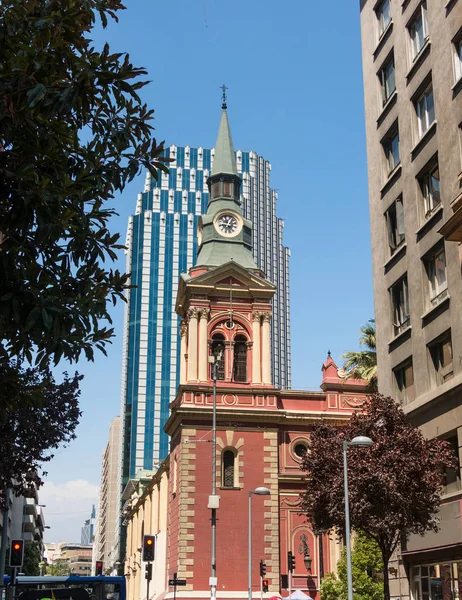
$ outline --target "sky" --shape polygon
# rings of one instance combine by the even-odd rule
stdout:
[[[277,215],[285,220],[284,242],[290,249],[292,388],[317,390],[321,382],[321,368],[329,349],[339,367],[345,351],[358,349],[359,328],[373,316],[373,304],[358,0],[354,1],[269,0],[125,0],[127,10],[119,12],[119,24],[111,23],[106,30],[96,27],[93,37],[97,49],[107,40],[113,52],[128,52],[134,66],[145,66],[151,83],[142,90],[142,97],[155,112],[155,137],[167,144],[214,147],[221,113],[221,84],[228,86],[228,113],[235,149],[254,151],[272,163],[271,186],[278,191]],[[58,370],[85,374],[80,401],[83,414],[75,440],[68,448],[60,449],[46,466],[46,482],[40,493],[47,526],[45,541],[80,541],[80,529],[97,500],[102,454],[108,439],[110,422],[120,411],[123,306],[119,304],[113,312],[116,337],[106,356],[97,355],[94,363],[79,362],[77,366],[60,363]],[[113,201],[119,216],[114,218],[110,227],[125,240],[128,216],[134,212],[137,194],[144,190],[143,172]],[[117,267],[124,269],[126,263],[122,253]]]

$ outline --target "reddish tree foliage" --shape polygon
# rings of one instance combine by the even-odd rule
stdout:
[[[410,423],[400,406],[390,398],[377,393],[371,396],[363,411],[354,415],[348,425],[342,429],[325,425],[316,426],[311,434],[310,449],[303,460],[303,469],[307,471],[307,491],[302,494],[302,510],[316,529],[325,530],[336,529],[341,536],[345,534],[344,488],[343,471],[343,440],[350,440],[359,435],[368,436],[375,442],[371,448],[348,448],[348,472],[350,519],[352,529],[364,532],[378,543],[382,553],[384,565],[384,597],[389,600],[388,563],[402,533],[422,534],[439,529],[437,515],[440,502],[440,496],[445,480],[445,468],[457,468],[457,460],[448,442],[435,439],[426,440],[418,428]]]
[[[70,378],[65,372],[63,382],[58,384],[48,368],[43,371],[31,368],[23,369],[16,363],[7,363],[0,361],[0,381],[4,384],[0,393],[1,407],[0,418],[0,508],[4,506],[6,489],[11,488],[16,495],[27,495],[31,487],[42,483],[39,471],[43,463],[49,461],[53,456],[52,450],[70,442],[75,436],[75,431],[81,414],[78,407],[79,383],[83,376],[76,374]]]

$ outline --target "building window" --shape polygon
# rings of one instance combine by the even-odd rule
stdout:
[[[395,252],[404,241],[405,239],[404,213],[403,202],[402,198],[398,198],[392,205],[385,214],[387,226],[390,252],[391,256]]]
[[[412,600],[429,600],[447,598],[455,599],[459,597],[459,582],[462,576],[462,561],[457,562],[453,562],[449,560],[437,564],[413,565],[410,569],[410,574],[412,594]]]
[[[389,135],[384,139],[382,143],[386,160],[387,174],[390,174],[397,166],[400,162],[399,141],[399,133],[397,129]]]
[[[445,493],[449,493],[457,491],[460,489],[460,474],[459,453],[457,432],[453,432],[455,433],[450,437],[445,440],[449,443],[451,447],[454,454],[457,458],[458,465],[457,468],[445,468]],[[462,573],[459,574],[462,576]]]
[[[245,337],[241,335],[237,335],[235,339],[234,350],[234,365],[233,369],[234,375],[234,380],[237,382],[246,382],[247,378],[247,341]]]
[[[439,245],[437,249],[432,251],[423,258],[425,268],[429,283],[429,292],[430,304],[433,306],[437,305],[447,294],[447,279],[445,253],[444,246]]]
[[[306,454],[308,449],[306,444],[304,443],[300,443],[300,442],[295,444],[294,449],[294,453],[299,459],[303,459],[304,458]]]
[[[419,184],[424,204],[424,215],[426,219],[431,216],[435,210],[441,204],[440,187],[439,165],[436,163],[429,167],[418,179]]]
[[[222,487],[229,488],[235,488],[235,453],[231,450],[225,450],[222,455]]]
[[[455,77],[455,81],[458,81],[462,76],[462,36],[460,36],[458,40],[454,42],[453,46],[454,48],[454,63]]]
[[[409,327],[410,323],[410,316],[408,292],[407,277],[404,277],[391,287],[391,296],[393,311],[393,316],[394,334],[397,335]]]
[[[212,184],[212,198],[219,198],[220,196],[220,190],[221,184],[220,182],[216,182]]]
[[[391,21],[390,0],[385,0],[379,4],[379,5],[376,9],[376,14],[378,22],[378,28],[379,40],[387,28]]]
[[[216,357],[217,360],[216,365],[216,380],[225,380],[225,337],[221,334],[215,334],[212,338],[212,355]]]
[[[419,138],[421,138],[435,120],[435,112],[433,90],[431,85],[415,100],[414,104],[417,117],[418,131]]]
[[[233,191],[232,193],[233,188],[233,184],[230,182],[224,182],[223,185],[223,195],[226,197],[233,197]]]
[[[431,359],[431,363],[433,367],[433,378],[436,385],[440,385],[453,378],[453,359],[451,335],[450,331],[448,331],[431,343],[428,347]]]
[[[426,9],[426,4],[423,3],[414,17],[408,27],[411,43],[411,52],[412,58],[414,61],[428,40],[428,33]]]
[[[381,87],[382,97],[382,102],[384,106],[395,90],[395,72],[394,57],[392,57],[382,68],[379,72],[379,78]]]
[[[409,359],[394,369],[394,372],[399,399],[403,405],[412,402],[415,398],[414,383],[413,366],[412,359]]]

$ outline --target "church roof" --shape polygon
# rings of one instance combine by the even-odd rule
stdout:
[[[226,108],[223,108],[215,149],[214,160],[211,175],[222,174],[220,173],[238,175],[233,144],[227,114]]]

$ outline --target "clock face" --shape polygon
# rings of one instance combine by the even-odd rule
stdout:
[[[225,234],[230,235],[237,232],[238,226],[238,221],[234,215],[228,214],[224,214],[219,217],[217,224],[220,231]]]

